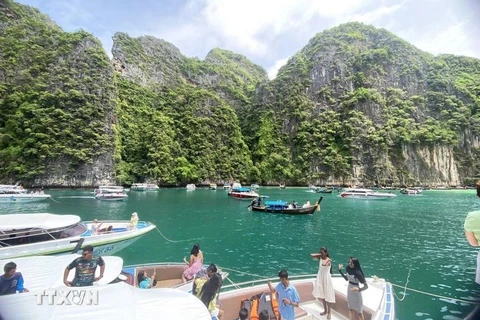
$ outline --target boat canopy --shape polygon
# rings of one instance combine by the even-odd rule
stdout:
[[[277,207],[281,208],[286,207],[288,206],[287,202],[279,200],[268,200],[265,202],[265,206],[270,207]]]
[[[164,288],[154,289],[142,289],[131,286],[123,282],[108,285],[78,288],[66,287],[57,288],[57,292],[62,290],[62,296],[56,295],[53,304],[49,304],[48,297],[44,296],[41,303],[37,303],[38,293],[32,292],[0,296],[0,316],[5,320],[49,319],[56,320],[93,318],[100,319],[136,319],[140,320],[149,319],[175,320],[184,319],[211,320],[210,313],[200,300],[192,294],[175,289]],[[61,303],[65,296],[72,297],[80,289],[87,289],[83,299],[70,299],[71,303]],[[28,283],[24,284],[28,289]],[[94,296],[99,297],[96,301]]]
[[[25,287],[32,291],[46,290],[64,286],[63,277],[66,266],[81,255],[75,254],[69,254],[57,256],[35,256],[10,259],[0,260],[0,270],[2,270],[5,264],[13,260],[17,266],[17,272],[21,272],[24,279]],[[107,284],[115,280],[121,272],[123,267],[123,259],[115,256],[104,256],[105,268],[104,276],[99,281],[94,283],[94,286]],[[68,280],[72,282],[76,270],[72,270],[69,274]],[[96,276],[100,276],[100,268],[96,268]]]
[[[250,192],[251,190],[250,188],[242,187],[238,188],[235,188],[231,191],[234,192]]]
[[[73,215],[61,215],[46,213],[40,213],[36,214],[18,214],[0,215],[0,231],[6,231],[28,229],[36,228],[41,229],[53,229],[65,227],[78,223],[81,220],[79,216]]]

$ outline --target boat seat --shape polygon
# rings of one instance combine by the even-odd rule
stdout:
[[[157,281],[155,288],[171,288],[178,285],[183,283],[183,281],[180,277],[180,279],[170,279]]]

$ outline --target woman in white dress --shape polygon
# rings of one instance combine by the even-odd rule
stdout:
[[[320,315],[327,315],[327,319],[331,319],[331,304],[335,302],[335,292],[333,286],[331,275],[332,271],[332,262],[329,256],[328,251],[326,247],[322,247],[318,253],[311,254],[312,257],[319,260],[319,268],[314,288],[312,293],[314,297],[319,299],[323,302],[324,310]]]

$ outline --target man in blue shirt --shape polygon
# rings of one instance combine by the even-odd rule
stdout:
[[[268,285],[272,295],[272,297],[275,292],[279,306],[279,312],[282,319],[289,320],[295,320],[295,312],[294,307],[299,307],[300,298],[297,289],[293,285],[289,283],[287,270],[281,270],[278,275],[280,279],[280,283],[274,288],[269,280]]]
[[[14,262],[10,262],[4,265],[4,274],[0,278],[0,295],[14,294],[18,291],[20,293],[30,291],[24,287],[24,282],[22,274],[20,272],[16,272],[16,265]]]

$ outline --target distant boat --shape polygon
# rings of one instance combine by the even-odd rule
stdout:
[[[126,247],[151,230],[155,229],[155,225],[149,222],[139,221],[136,228],[132,228],[129,220],[110,220],[103,221],[103,229],[112,226],[111,231],[105,231],[95,235],[91,234],[92,221],[82,222],[79,216],[73,215],[64,215],[45,213],[35,213],[31,214],[18,214],[0,215],[0,259],[10,259],[23,256],[38,255],[61,254],[75,252],[85,245],[94,245],[96,254],[112,254]]]
[[[186,190],[188,191],[192,191],[196,190],[196,185],[194,184],[187,184],[186,186]]]
[[[369,189],[352,188],[348,188],[343,191],[340,195],[342,198],[355,199],[387,199],[396,197],[396,195],[391,193],[374,192],[373,190]]]
[[[253,184],[251,184],[250,188],[253,190],[257,190],[261,187],[257,184],[255,183]]]
[[[325,187],[325,188],[320,187],[314,190],[316,191],[314,192],[318,193],[331,194],[333,192],[333,188],[329,187]]]
[[[0,185],[0,202],[8,202],[13,203],[20,202],[24,203],[25,202],[37,202],[46,200],[52,197],[51,196],[43,193],[43,191],[32,192],[28,193],[28,191],[21,186],[13,185]]]
[[[229,183],[225,183],[223,186],[223,189],[226,190],[230,190],[231,189],[231,185]]]
[[[125,189],[121,186],[98,186],[100,187],[95,190],[95,199],[99,200],[110,201],[122,201],[128,197],[127,193],[126,195],[125,193]]]
[[[252,190],[248,188],[233,188],[227,195],[235,199],[244,200],[254,199],[259,197],[259,194]]]
[[[212,190],[216,190],[217,188],[217,184],[216,183],[212,183],[209,185],[209,189]]]
[[[147,182],[146,187],[146,191],[156,191],[160,190],[159,186],[156,184],[148,184]]]
[[[147,189],[147,184],[145,183],[134,183],[131,187],[130,189],[133,191],[146,191]]]
[[[420,188],[403,188],[405,189],[400,189],[400,193],[402,194],[411,195],[416,195],[421,193],[422,191],[422,189]]]
[[[280,184],[279,187],[281,189],[286,189],[286,185],[284,184]]]
[[[314,214],[315,210],[320,209],[320,203],[324,197],[320,197],[319,201],[313,205],[308,204],[301,206],[294,207],[293,205],[281,200],[268,200],[263,204],[257,205],[259,204],[252,204],[251,207],[252,211],[259,211],[277,214],[288,214],[295,215]]]

